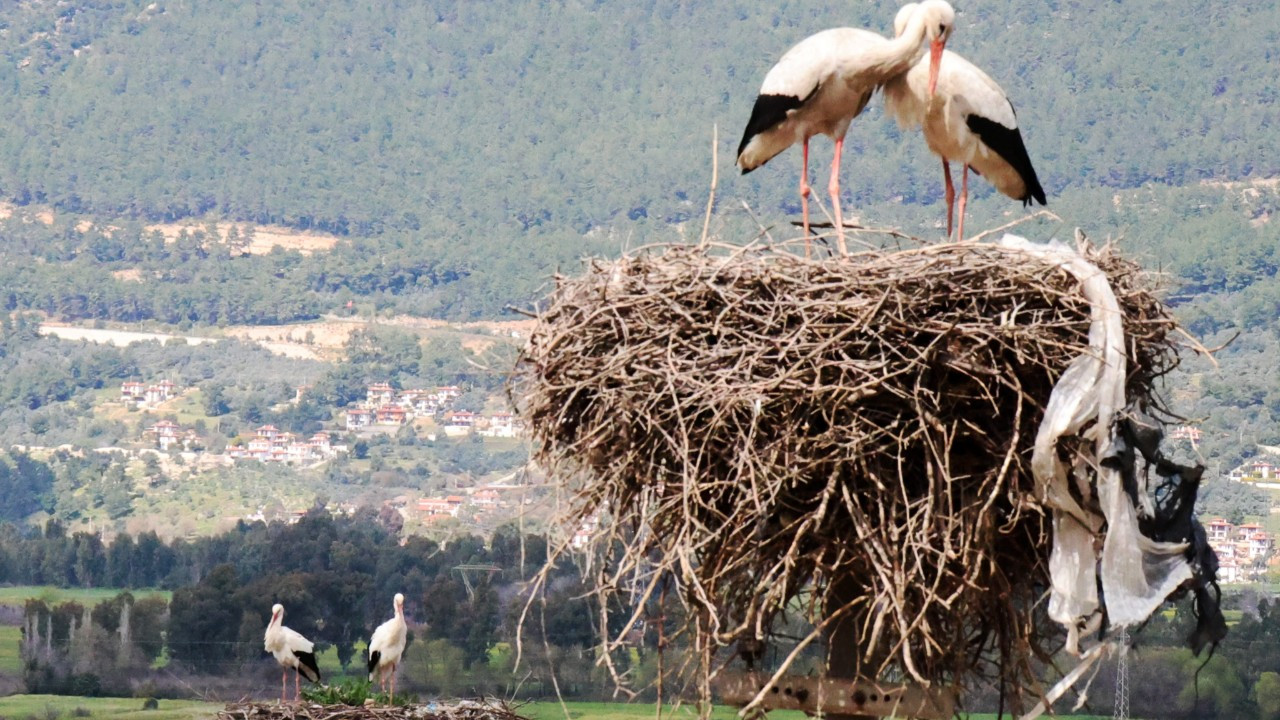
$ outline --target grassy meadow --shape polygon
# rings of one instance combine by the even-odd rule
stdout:
[[[214,718],[223,705],[189,700],[159,700],[157,710],[143,710],[143,698],[87,698],[67,696],[39,695],[15,695],[0,698],[0,717],[21,720],[32,718],[39,720],[56,720],[83,717],[105,720],[206,720]]]
[[[22,670],[19,656],[19,643],[21,639],[21,628],[14,626],[0,626],[0,674],[17,674]]]
[[[11,587],[0,587],[0,605],[22,607],[29,598],[38,598],[51,605],[72,601],[87,605],[92,605],[111,599],[123,590],[116,589],[95,588],[91,589],[75,588],[60,588],[49,586],[15,586]],[[138,599],[157,595],[162,596],[167,600],[171,599],[172,592],[159,590],[132,590],[128,590]],[[0,659],[4,654],[0,653]]]

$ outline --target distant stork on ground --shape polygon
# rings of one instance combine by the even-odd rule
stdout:
[[[291,667],[295,670],[295,702],[300,701],[300,687],[299,674],[304,675],[313,683],[318,683],[321,678],[313,648],[313,643],[297,632],[281,624],[284,610],[282,605],[277,603],[272,608],[272,617],[265,633],[264,648],[273,655],[282,668],[282,689],[281,704],[286,703],[287,683],[287,669]]]
[[[375,672],[378,676],[379,685],[384,693],[387,689],[387,676],[390,675],[390,699],[394,701],[395,677],[397,668],[406,645],[407,629],[403,613],[404,596],[398,592],[394,597],[394,616],[376,628],[368,646],[368,659],[369,681],[373,683]]]
[[[740,143],[737,164],[745,175],[798,141],[803,144],[803,172],[799,183],[808,255],[809,217],[808,151],[810,138],[818,133],[832,137],[835,145],[828,188],[831,197],[839,251],[846,254],[839,194],[839,168],[844,136],[853,118],[863,111],[875,90],[887,80],[905,72],[923,56],[923,41],[930,41],[929,77],[935,77],[956,16],[952,7],[943,0],[928,0],[912,6],[902,32],[891,41],[871,31],[852,28],[827,29],[804,39],[790,49],[766,75]]]
[[[955,160],[963,165],[957,238],[962,240],[969,168],[987,178],[1000,192],[1029,206],[1033,200],[1046,205],[1046,198],[1032,165],[1019,129],[1013,105],[997,83],[966,59],[950,51],[944,51],[940,70],[919,61],[906,72],[888,81],[884,86],[887,110],[898,119],[900,127],[922,127],[927,146],[941,158],[944,172],[948,238],[952,233],[955,198],[949,163]],[[900,10],[895,20],[895,34],[910,34],[914,11],[909,3]]]

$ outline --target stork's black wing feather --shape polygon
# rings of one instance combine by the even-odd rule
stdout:
[[[799,108],[803,105],[804,99],[789,95],[761,94],[757,98],[738,149],[739,157],[753,137],[772,128],[785,120],[789,111]],[[742,170],[745,175],[750,170]]]
[[[310,681],[317,684],[321,678],[316,657],[314,652],[293,651],[294,656],[299,660],[299,671]]]
[[[1010,164],[1023,180],[1027,190],[1027,195],[1018,199],[1023,201],[1024,205],[1030,205],[1033,198],[1042,205],[1046,205],[1046,197],[1036,175],[1020,132],[1016,127],[1010,128],[1000,123],[976,114],[966,115],[966,124],[971,131],[978,135],[980,139],[1003,159]]]
[[[375,669],[376,669],[381,657],[381,651],[375,650],[370,653],[368,661],[368,669],[369,673],[373,673]]]

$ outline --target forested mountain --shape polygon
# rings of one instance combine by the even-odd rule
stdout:
[[[67,211],[155,219],[202,215],[321,228],[358,237],[403,231],[427,253],[458,259],[478,249],[502,259],[491,272],[535,273],[592,247],[581,239],[589,230],[697,217],[708,180],[712,124],[720,127],[720,160],[725,170],[763,73],[787,46],[819,28],[846,24],[887,32],[898,3],[692,3],[681,0],[611,3],[552,0],[540,3],[154,2],[147,0],[38,1],[6,4],[0,32],[0,194],[21,203],[47,203]],[[1280,9],[1264,0],[1113,3],[992,1],[961,8],[951,48],[977,61],[1010,90],[1050,198],[1072,189],[1271,176],[1278,172],[1275,73]],[[875,104],[850,132],[847,187],[855,205],[936,203],[942,194],[937,169],[916,137],[900,141]],[[784,156],[771,171],[724,179],[722,191],[773,212],[792,205],[796,158]]]
[[[898,2],[860,3],[541,2],[151,2],[147,0],[35,0],[3,3],[0,15],[0,200],[54,210],[48,226],[17,215],[0,223],[0,300],[8,311],[34,310],[69,320],[156,321],[173,325],[307,321],[363,300],[376,311],[455,318],[493,316],[538,298],[556,267],[575,268],[579,256],[696,235],[711,173],[711,128],[718,127],[719,199],[713,226],[729,239],[749,239],[757,227],[740,206],[746,201],[768,227],[781,228],[798,213],[795,151],[744,178],[732,170],[733,151],[764,72],[788,46],[820,28],[846,24],[888,32]],[[1191,330],[1213,344],[1242,330],[1247,336],[1218,356],[1224,370],[1176,379],[1181,411],[1217,422],[1222,464],[1233,462],[1260,440],[1280,442],[1271,414],[1280,411],[1278,253],[1280,148],[1275,78],[1280,59],[1280,7],[1264,2],[990,2],[961,4],[951,48],[977,62],[1009,90],[1051,205],[1065,222],[1022,226],[1032,238],[1067,237],[1077,225],[1096,238],[1112,237],[1168,277],[1171,298]],[[850,131],[844,173],[845,207],[867,223],[898,226],[927,238],[940,236],[942,181],[920,138],[898,131],[875,101]],[[275,223],[334,232],[344,238],[331,253],[228,254],[192,236],[166,244],[145,223],[183,218]],[[976,179],[970,229],[999,225],[1021,210]],[[826,163],[831,145],[814,142],[814,168]]]

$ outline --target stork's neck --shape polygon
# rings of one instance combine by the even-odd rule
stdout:
[[[874,63],[885,80],[905,72],[924,56],[926,50],[924,43],[929,13],[917,9],[910,17],[905,28],[901,34],[889,40],[878,49],[878,57]]]

